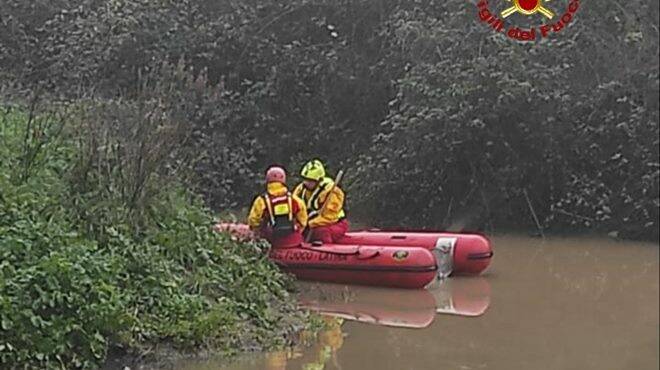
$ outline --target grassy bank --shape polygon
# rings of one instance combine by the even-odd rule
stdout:
[[[283,343],[292,332],[300,328],[304,320],[295,308],[287,290],[290,281],[264,256],[262,244],[237,242],[209,231],[213,219],[197,199],[169,178],[167,187],[158,182],[160,175],[153,174],[143,187],[149,191],[140,196],[140,208],[122,200],[117,185],[99,174],[100,168],[81,169],[85,154],[75,126],[43,112],[30,114],[23,109],[6,108],[0,114],[0,358],[2,368],[95,368],[104,362],[110,348],[129,353],[147,353],[159,346],[173,347],[184,351],[206,349],[223,352],[232,352],[246,348],[261,348]]]

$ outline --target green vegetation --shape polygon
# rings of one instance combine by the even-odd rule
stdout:
[[[593,230],[635,238],[658,239],[660,169],[658,159],[658,6],[639,0],[625,3],[584,2],[573,22],[559,34],[539,42],[518,43],[497,34],[478,20],[476,4],[462,0],[370,1],[281,0],[265,2],[120,0],[116,1],[66,0],[47,2],[0,0],[0,80],[19,82],[17,86],[53,93],[60,99],[121,96],[130,101],[143,76],[160,70],[162,63],[182,63],[196,86],[161,91],[165,100],[181,97],[189,144],[196,149],[188,186],[204,196],[205,203],[216,211],[245,206],[258,189],[261,170],[275,161],[296,171],[308,157],[324,157],[335,172],[339,167],[349,169],[346,181],[352,215],[373,224],[439,227],[463,226],[469,229],[537,228],[532,209],[543,228],[563,232]],[[507,19],[523,27],[539,19],[515,15]],[[552,8],[560,14],[563,2]]]
[[[212,221],[208,212],[195,197],[171,181],[167,188],[154,186],[164,177],[152,174],[138,196],[140,207],[120,195],[126,187],[119,175],[122,163],[116,162],[108,179],[95,164],[83,171],[85,164],[81,155],[89,155],[89,150],[71,116],[49,114],[47,109],[27,113],[23,108],[5,108],[0,114],[0,258],[0,363],[2,368],[94,368],[103,363],[110,348],[137,353],[149,352],[156,345],[188,350],[208,349],[225,352],[281,344],[304,323],[286,289],[290,282],[266,257],[263,244],[238,242],[211,231]],[[56,107],[55,112],[72,111],[71,107]],[[101,153],[105,149],[99,146],[93,149]]]
[[[205,0],[68,0],[46,1],[0,0],[0,327],[0,367],[95,367],[112,347],[141,352],[163,342],[181,348],[204,347],[229,350],[281,342],[300,322],[287,293],[288,280],[263,256],[264,245],[239,243],[211,232],[208,207],[219,212],[246,206],[260,186],[263,168],[276,161],[295,171],[306,159],[322,156],[334,171],[344,167],[351,215],[371,224],[464,229],[537,228],[582,231],[593,229],[622,237],[658,239],[660,197],[657,3],[631,0],[624,7],[615,2],[584,2],[575,20],[561,33],[541,42],[521,44],[495,34],[478,20],[475,3],[462,0],[369,1],[285,0],[248,2]]]

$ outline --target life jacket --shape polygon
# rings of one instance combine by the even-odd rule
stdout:
[[[321,180],[314,190],[309,190],[304,186],[301,185],[301,188],[299,196],[305,203],[308,211],[308,220],[310,221],[315,218],[319,216],[320,210],[323,204],[320,201],[320,196],[327,188],[328,190],[333,186],[333,181],[327,177]],[[339,212],[338,218],[340,220],[346,217],[344,209]],[[329,194],[325,197],[329,196]]]
[[[267,193],[266,192],[263,196],[266,206],[265,216],[271,229],[272,229],[273,237],[283,237],[295,232],[295,228],[294,213],[297,212],[297,205],[293,200],[291,193],[288,191],[285,195],[277,196],[273,196]]]

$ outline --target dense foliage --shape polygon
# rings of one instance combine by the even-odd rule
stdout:
[[[136,167],[161,166],[166,162],[153,157],[153,146],[140,135],[119,134],[107,129],[103,117],[117,113],[111,101],[98,105],[59,107],[27,111],[23,108],[4,108],[0,114],[0,272],[0,368],[95,368],[104,361],[110,348],[139,354],[151,352],[154,348],[209,349],[232,352],[239,349],[263,347],[281,343],[304,323],[287,291],[289,282],[267,258],[261,242],[242,243],[211,231],[213,221],[199,200],[156,169],[148,176]],[[124,148],[131,148],[131,139],[150,149],[148,160],[138,160],[138,154],[122,160],[119,138]],[[95,131],[88,131],[93,123],[80,111],[93,112]],[[109,146],[114,147],[116,156],[105,158]],[[167,178],[169,187],[156,186]],[[157,125],[163,132],[167,126],[160,121]],[[94,138],[102,142],[91,147]]]
[[[33,2],[1,0],[0,37],[0,68],[5,78],[73,98],[88,95],[111,97],[135,94],[139,75],[157,70],[163,62],[182,62],[209,91],[195,102],[195,111],[186,110],[196,154],[194,186],[215,210],[246,204],[257,188],[256,174],[273,161],[283,163],[296,171],[307,157],[324,157],[334,170],[348,167],[351,211],[378,223],[441,227],[536,227],[535,216],[541,227],[559,230],[592,228],[628,237],[658,238],[659,180],[658,139],[658,3],[638,0],[624,3],[583,1],[575,20],[561,33],[537,43],[517,43],[496,34],[478,20],[475,3],[463,1],[336,1],[314,0],[238,2],[228,1],[68,0]],[[558,12],[566,2],[552,3]],[[525,23],[523,17],[513,16],[511,21]]]

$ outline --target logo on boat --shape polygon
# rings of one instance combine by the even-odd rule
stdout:
[[[505,34],[508,38],[520,41],[537,41],[561,32],[573,21],[580,6],[580,0],[570,0],[567,6],[563,8],[563,13],[558,13],[559,9],[557,5],[549,5],[550,0],[498,0],[499,3],[504,3],[498,11],[491,10],[491,6],[488,0],[480,0],[477,4],[479,20],[488,25],[494,32]],[[514,24],[505,23],[505,20],[514,22],[518,18],[513,15],[516,14],[530,18],[534,21],[538,20],[539,24],[525,27],[519,27]]]
[[[285,251],[274,249],[276,250],[272,250],[270,255],[274,260],[296,261],[346,261],[349,257],[346,255],[342,255],[330,253],[318,252],[293,250],[283,250]]]
[[[399,251],[395,251],[392,256],[394,260],[398,261],[402,261],[406,259],[409,255],[409,253],[408,251],[400,250]]]

